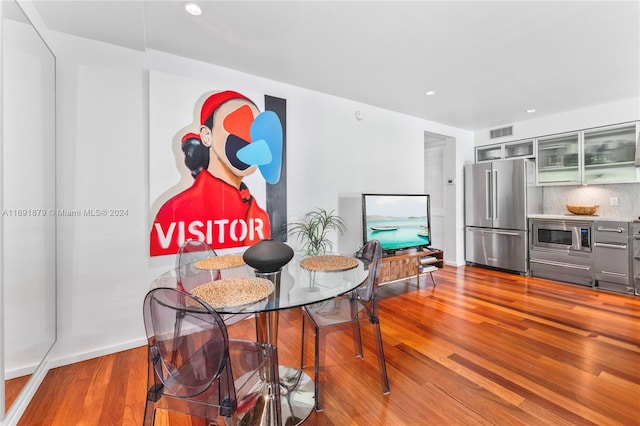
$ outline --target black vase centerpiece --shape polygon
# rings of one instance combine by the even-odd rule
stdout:
[[[272,239],[265,239],[250,247],[244,252],[243,257],[246,264],[252,267],[259,273],[270,273],[277,272],[293,258],[294,252],[292,248],[283,242]]]

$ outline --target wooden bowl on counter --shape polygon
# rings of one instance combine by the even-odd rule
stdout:
[[[597,211],[599,207],[598,205],[590,206],[586,206],[566,204],[566,207],[568,211],[574,214],[579,215],[594,215]]]

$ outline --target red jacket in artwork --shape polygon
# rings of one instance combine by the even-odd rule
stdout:
[[[207,171],[201,171],[191,187],[170,199],[162,206],[153,223],[150,236],[150,256],[176,254],[181,244],[189,238],[204,241],[214,249],[253,245],[260,240],[270,238],[270,221],[266,212],[260,208],[244,183],[238,189],[213,176]]]

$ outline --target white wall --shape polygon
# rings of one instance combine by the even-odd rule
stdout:
[[[67,209],[108,208],[128,209],[127,217],[68,217],[59,219],[58,270],[59,335],[50,361],[60,365],[144,344],[141,302],[153,278],[172,266],[174,257],[152,258],[147,257],[149,224],[148,213],[148,69],[210,82],[212,89],[229,89],[267,94],[287,99],[288,179],[288,215],[291,220],[318,206],[337,210],[352,226],[348,235],[338,241],[337,250],[351,251],[361,243],[360,204],[352,201],[363,192],[419,192],[423,190],[423,133],[429,131],[451,135],[472,151],[472,134],[446,126],[218,67],[152,51],[141,53],[54,32],[53,47],[58,59],[58,147],[58,207]],[[355,120],[355,110],[364,112],[364,121]],[[460,234],[450,237],[460,241],[462,225],[460,212]]]

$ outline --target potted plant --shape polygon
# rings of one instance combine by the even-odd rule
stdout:
[[[332,248],[332,243],[327,234],[332,230],[342,235],[346,233],[347,228],[342,218],[336,214],[334,210],[329,211],[322,208],[318,208],[305,214],[303,218],[295,222],[287,224],[287,234],[295,238],[302,243],[302,250],[308,255],[323,255]]]

